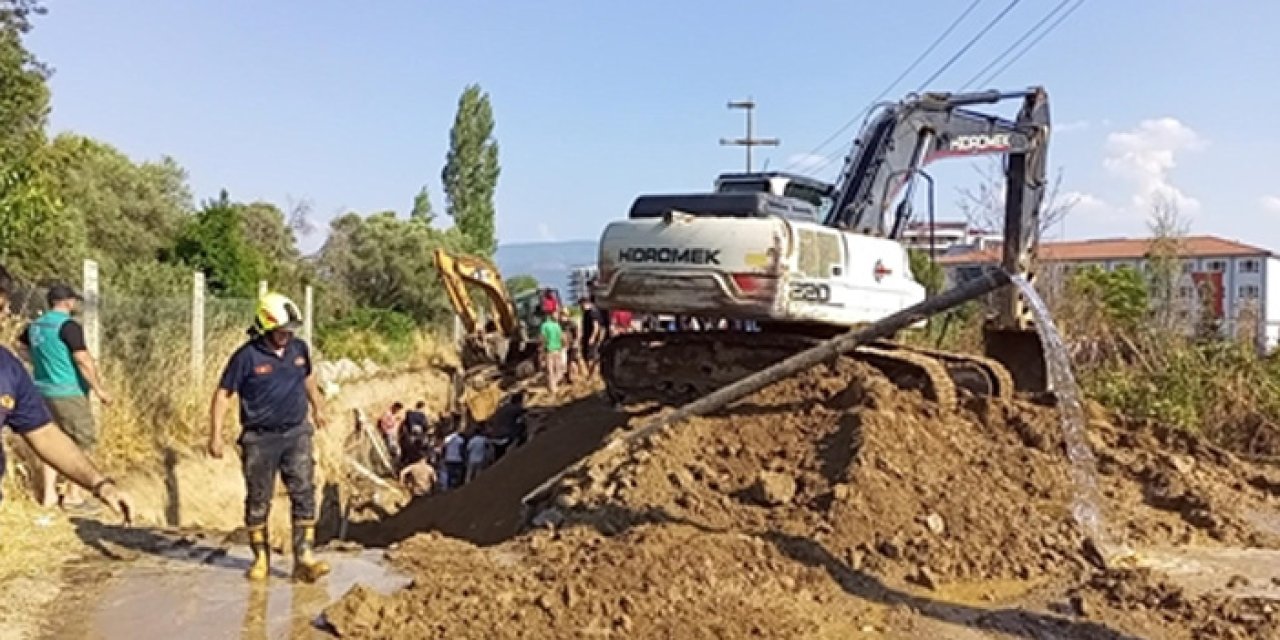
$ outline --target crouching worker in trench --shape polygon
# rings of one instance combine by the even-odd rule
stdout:
[[[293,301],[277,293],[268,293],[259,300],[250,339],[230,357],[212,401],[209,452],[215,459],[223,456],[223,426],[226,409],[233,395],[239,395],[242,432],[238,439],[246,488],[245,521],[254,558],[246,576],[253,581],[268,577],[270,548],[267,533],[268,516],[277,472],[282,476],[291,502],[294,579],[312,583],[329,572],[329,566],[313,556],[316,509],[314,486],[313,427],[307,416],[310,407],[315,427],[325,427],[324,404],[314,376],[309,346],[293,334],[302,324],[301,314]]]

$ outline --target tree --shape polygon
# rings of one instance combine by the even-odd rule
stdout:
[[[288,204],[289,213],[287,223],[290,230],[294,233],[295,237],[308,237],[316,231],[316,227],[311,218],[312,206],[309,200],[304,199],[296,201],[289,197]]]
[[[45,143],[44,130],[49,111],[49,93],[46,83],[49,71],[23,45],[22,36],[31,29],[30,17],[44,12],[44,8],[29,0],[0,0],[0,167],[7,167],[29,158]]]
[[[302,284],[299,271],[301,254],[297,246],[295,233],[288,223],[284,212],[274,205],[266,202],[254,202],[246,205],[239,205],[242,226],[245,240],[262,259],[264,268],[264,278],[281,290],[298,289]]]
[[[432,255],[434,248],[441,246],[453,249],[463,240],[454,232],[441,232],[417,221],[397,218],[396,213],[388,211],[363,217],[350,213],[333,221],[329,238],[320,253],[320,276],[340,285],[352,307],[366,307],[394,311],[408,315],[421,324],[442,320],[451,313],[439,282],[435,276]]]
[[[186,183],[186,173],[173,159],[166,157],[155,163],[136,164],[111,145],[74,134],[61,134],[43,152],[52,183],[73,223],[83,229],[87,253],[102,264],[104,274],[118,275],[138,265],[155,261],[176,242],[179,231],[192,214],[191,196]]]
[[[31,28],[31,17],[44,13],[44,8],[33,0],[0,0],[0,257],[11,262],[9,269],[19,275],[47,275],[66,269],[78,239],[61,212],[57,195],[37,155],[45,141],[44,131],[49,111],[49,93],[46,83],[48,71],[24,46],[23,37]]]
[[[932,296],[941,291],[945,280],[945,275],[941,267],[931,259],[926,251],[915,249],[908,249],[908,255],[910,269],[916,280],[924,286],[927,295]]]
[[[513,295],[526,291],[531,291],[539,288],[539,282],[533,275],[521,274],[506,279],[504,283],[509,293]]]
[[[216,294],[240,297],[256,297],[257,283],[268,275],[266,262],[260,251],[245,238],[244,207],[231,202],[225,189],[217,199],[205,203],[197,215],[184,226],[174,249],[175,256],[184,264],[204,272],[209,289]]]
[[[998,233],[1004,233],[1005,209],[1005,179],[1001,162],[995,158],[990,158],[988,162],[975,168],[980,177],[977,187],[960,189],[958,207],[960,211],[971,225]],[[1054,227],[1062,223],[1079,202],[1079,196],[1062,193],[1063,170],[1059,169],[1054,176],[1043,201],[1036,238],[1043,238]]]
[[[431,204],[427,187],[423,186],[414,199],[412,209],[410,214],[410,218],[429,225],[435,220],[435,214]]]
[[[21,33],[28,33],[31,28],[31,17],[46,14],[47,10],[39,0],[0,0],[0,26],[11,27]]]
[[[0,166],[0,258],[15,276],[30,278],[68,278],[78,273],[78,260],[82,258],[85,244],[83,227],[72,220],[61,206],[55,185],[33,159]]]
[[[488,95],[482,92],[478,85],[468,85],[460,97],[454,123],[450,133],[450,145],[442,175],[448,213],[466,240],[465,250],[485,256],[492,256],[496,248],[494,194],[500,171],[498,161],[498,146],[493,137],[494,122]]]
[[[1169,331],[1179,324],[1177,294],[1182,276],[1182,246],[1187,230],[1187,222],[1183,220],[1176,203],[1160,196],[1153,204],[1149,215],[1148,226],[1152,237],[1147,256],[1148,269],[1147,278],[1151,296],[1151,313],[1155,326]]]
[[[1142,274],[1132,267],[1124,266],[1109,271],[1092,265],[1075,273],[1070,282],[1070,291],[1073,298],[1098,304],[1106,319],[1125,331],[1133,331],[1146,321],[1150,300],[1147,282]]]

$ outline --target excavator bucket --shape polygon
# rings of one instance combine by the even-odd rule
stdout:
[[[1035,329],[1003,328],[988,326],[983,329],[984,350],[987,356],[1001,363],[1008,371],[1013,378],[1015,389],[1020,392],[1043,392],[1048,390],[1048,381],[1044,345]]]

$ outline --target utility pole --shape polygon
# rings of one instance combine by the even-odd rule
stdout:
[[[731,139],[721,138],[720,145],[743,146],[746,150],[746,170],[749,174],[752,170],[752,148],[756,146],[779,146],[780,140],[776,138],[754,138],[754,110],[756,105],[752,98],[744,100],[727,102],[727,108],[732,109],[742,109],[746,111],[746,134],[745,138]]]

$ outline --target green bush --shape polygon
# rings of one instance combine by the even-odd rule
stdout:
[[[317,346],[329,359],[349,358],[358,362],[367,358],[382,364],[401,363],[412,355],[415,347],[415,337],[419,329],[414,319],[403,313],[392,310],[363,308],[355,309],[342,318],[327,322],[317,328]]]

